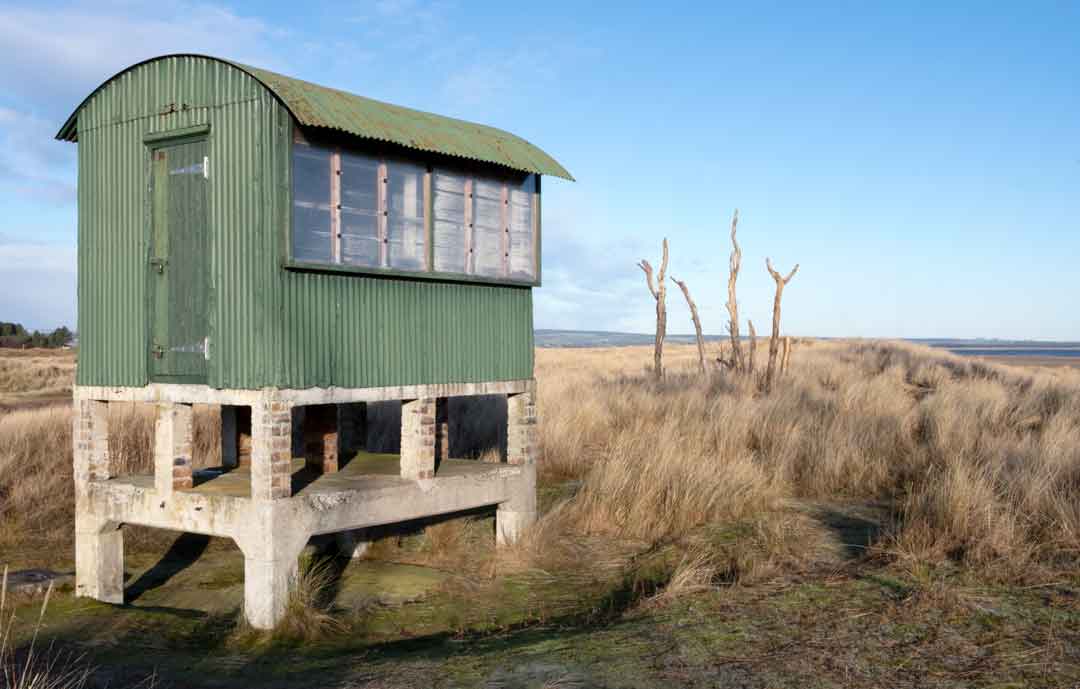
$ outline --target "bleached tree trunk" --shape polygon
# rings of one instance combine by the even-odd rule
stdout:
[[[732,355],[729,368],[741,373],[744,369],[739,329],[738,304],[736,294],[736,285],[738,274],[741,264],[741,251],[736,238],[738,219],[738,209],[735,209],[732,220],[730,236],[733,247],[729,260],[728,299],[726,306],[729,314],[729,321],[727,327],[730,337],[732,349]]]
[[[685,282],[672,277],[672,279],[680,288],[690,309],[691,315],[695,330],[697,347],[699,356],[699,363],[701,374],[706,374],[705,347],[701,323],[696,305],[691,296]]]
[[[752,320],[748,320],[748,328],[750,341],[747,365],[747,373],[751,375],[753,374],[755,361],[756,347],[757,342],[756,337],[756,332],[752,322]]]
[[[788,282],[793,278],[799,267],[798,263],[787,276],[783,277],[773,268],[770,259],[766,258],[766,267],[776,283],[776,288],[773,307],[772,334],[770,338],[768,366],[766,374],[765,387],[766,391],[771,390],[776,368],[776,359],[779,347],[779,339],[781,311],[781,302],[783,291]]]
[[[781,373],[787,373],[792,346],[791,336],[785,336],[783,342],[783,349],[781,361]]]
[[[653,268],[647,260],[640,261],[638,265],[645,273],[648,287],[656,303],[656,331],[654,351],[654,374],[658,380],[663,377],[663,367],[662,360],[664,339],[666,335],[666,272],[668,264],[668,243],[665,237],[662,244],[662,257],[660,269],[654,285]]]

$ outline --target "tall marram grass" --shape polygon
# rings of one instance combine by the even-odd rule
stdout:
[[[653,543],[671,541],[709,523],[750,524],[770,563],[798,560],[786,525],[793,505],[834,501],[875,503],[891,511],[891,527],[877,547],[888,555],[920,562],[948,560],[1020,577],[1080,564],[1080,371],[1063,368],[1034,369],[994,365],[911,344],[871,342],[812,342],[795,347],[789,370],[763,395],[757,381],[717,374],[704,378],[695,372],[696,354],[692,347],[668,347],[668,378],[658,383],[648,373],[648,348],[538,350],[537,361],[541,481],[566,498],[534,531],[529,552],[545,562],[558,562],[553,551],[575,547],[573,538],[621,538]],[[56,408],[13,412],[0,417],[0,549],[21,539],[67,548],[71,539],[72,505],[70,410]],[[117,409],[112,420],[119,430],[112,449],[128,470],[149,473],[153,416],[145,411]],[[491,454],[475,439],[498,435],[498,413],[482,413],[481,399],[457,405],[457,445],[476,445],[475,454]],[[196,462],[216,463],[218,440],[213,409],[197,414]],[[686,566],[700,574],[702,561],[691,559]]]
[[[667,380],[656,383],[642,368],[648,353],[641,349],[540,351],[539,362],[542,470],[548,477],[580,479],[581,488],[565,508],[580,529],[652,540],[670,538],[707,522],[745,519],[796,500],[874,501],[892,507],[895,524],[883,546],[893,555],[920,560],[952,560],[974,565],[999,565],[997,573],[1030,573],[1033,566],[1060,567],[1080,562],[1080,372],[1068,369],[1025,369],[994,365],[904,343],[817,343],[800,346],[793,355],[790,372],[776,382],[770,395],[761,394],[757,382],[718,375],[707,381],[694,373],[691,348],[673,348]]]

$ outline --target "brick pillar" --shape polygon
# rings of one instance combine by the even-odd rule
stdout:
[[[332,473],[339,470],[339,446],[338,417],[336,405],[325,404],[309,406],[305,409],[303,431],[305,460],[308,468],[320,473]]]
[[[169,495],[175,490],[188,489],[193,486],[192,465],[193,435],[193,406],[189,404],[163,402],[156,405],[154,456],[155,489],[162,498]]]
[[[108,442],[109,431],[108,414],[108,402],[84,399],[76,400],[73,426],[74,474],[77,487],[84,486],[88,481],[107,480],[112,476],[113,467],[111,463]]]
[[[535,463],[536,455],[536,412],[534,400],[534,394],[531,390],[526,392],[508,395],[507,402],[508,425],[507,430],[507,462],[511,464],[531,465]]]
[[[403,400],[401,414],[400,473],[403,478],[414,480],[434,477],[435,463],[435,411],[436,403],[434,398],[422,398],[413,400]]]
[[[434,453],[436,469],[440,463],[449,459],[449,446],[450,442],[449,429],[449,398],[441,397],[436,399],[435,406],[435,448]]]
[[[367,404],[363,402],[357,403],[345,403],[337,405],[338,415],[339,448],[344,458],[343,464],[354,457],[356,453],[366,451],[367,447]]]
[[[291,497],[292,454],[291,449],[291,405],[276,398],[273,390],[261,393],[258,401],[251,411],[251,495],[254,500],[271,500]]]

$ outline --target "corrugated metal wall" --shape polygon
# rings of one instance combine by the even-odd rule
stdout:
[[[206,57],[172,57],[152,62],[121,75],[92,98],[79,114],[79,384],[138,386],[148,382],[147,272],[149,148],[143,143],[144,134],[210,124],[210,280],[208,301],[211,355],[208,384],[221,388],[341,386],[353,387],[531,378],[533,369],[532,300],[529,288],[413,281],[349,275],[290,272],[282,268],[289,211],[288,186],[291,116],[263,87],[242,71]]]

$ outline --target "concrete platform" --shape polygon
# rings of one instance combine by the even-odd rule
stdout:
[[[322,474],[307,467],[303,459],[293,458],[290,478],[292,496],[328,495],[342,492],[386,489],[396,487],[408,488],[416,482],[400,477],[400,454],[361,452],[342,466],[338,472]],[[251,498],[251,467],[213,467],[194,471],[194,487],[176,492],[245,498]],[[459,459],[450,459],[439,463],[434,481],[441,483],[446,479],[461,477],[482,477],[486,475],[496,476],[508,469],[510,465]],[[154,489],[154,475],[132,475],[111,479],[107,483],[149,489]]]

